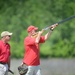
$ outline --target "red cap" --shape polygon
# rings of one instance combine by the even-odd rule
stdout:
[[[38,30],[38,27],[32,26],[32,25],[28,27],[27,31],[30,32],[33,30]]]

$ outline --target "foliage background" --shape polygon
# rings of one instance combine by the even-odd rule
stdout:
[[[53,24],[62,20],[71,16],[75,15],[75,0],[57,0],[59,1],[55,0],[0,0],[0,33],[5,30],[9,30],[7,31],[13,32],[13,36],[12,36],[10,44],[11,44],[11,48],[12,58],[23,58],[24,52],[24,43],[23,45],[24,39],[27,35],[27,28],[29,25],[33,25],[38,27],[40,31],[43,28]],[[75,19],[73,19],[71,20],[59,25],[52,33],[49,39],[45,43],[40,45],[41,47],[40,52],[40,56],[44,58],[47,57],[45,58],[52,57],[57,57],[61,58],[59,57],[66,58],[71,58],[75,57],[75,35],[74,37],[75,33]],[[47,30],[44,34],[48,32]]]

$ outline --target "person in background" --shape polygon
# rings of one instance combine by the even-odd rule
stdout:
[[[40,30],[42,31],[37,32],[38,29],[39,28],[32,25],[29,26],[27,30],[28,31],[28,35],[24,40],[24,45],[25,51],[24,55],[23,64],[26,64],[28,66],[28,70],[26,74],[24,75],[41,75],[40,68],[40,45],[39,47],[40,43],[44,43],[50,36],[51,34],[54,29],[58,24],[53,24],[55,25],[52,25],[49,31],[48,30],[48,34],[47,32],[43,37],[42,33],[44,32],[44,29]],[[35,38],[35,36],[36,36],[36,37]]]
[[[8,43],[10,40],[13,33],[11,33],[7,31],[3,31],[1,34],[0,47],[0,75],[8,75],[8,71],[10,68],[10,54],[11,56],[10,49],[10,44]]]

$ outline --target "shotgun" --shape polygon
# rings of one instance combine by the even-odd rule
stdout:
[[[75,18],[75,14],[74,16],[72,16],[63,20],[62,20],[58,22],[57,23],[58,24],[60,24],[67,21],[72,19]],[[50,28],[52,26],[49,26],[45,28],[43,29],[46,30]],[[53,24],[52,23],[52,25],[53,25]],[[55,24],[56,24],[56,23],[55,23]]]
[[[9,72],[13,74],[15,73],[9,69],[8,70]]]

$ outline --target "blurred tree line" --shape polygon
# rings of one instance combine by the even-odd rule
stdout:
[[[12,36],[10,44],[11,44],[11,48],[12,58],[19,58],[23,57],[24,53],[24,43],[23,45],[24,39],[27,35],[27,28],[29,25],[33,25],[38,27],[40,31],[42,28],[43,30],[43,28],[53,24],[62,20],[71,16],[75,15],[75,0],[0,0],[0,33],[5,30],[12,32],[13,32],[13,36]],[[43,44],[39,45],[41,46],[40,51],[40,56],[43,57],[63,57],[61,58],[70,57],[75,57],[75,45],[74,47],[75,43],[75,19],[71,19],[73,20],[70,20],[64,23],[59,25],[52,33],[48,41],[47,41]],[[46,34],[49,31],[45,31]]]

